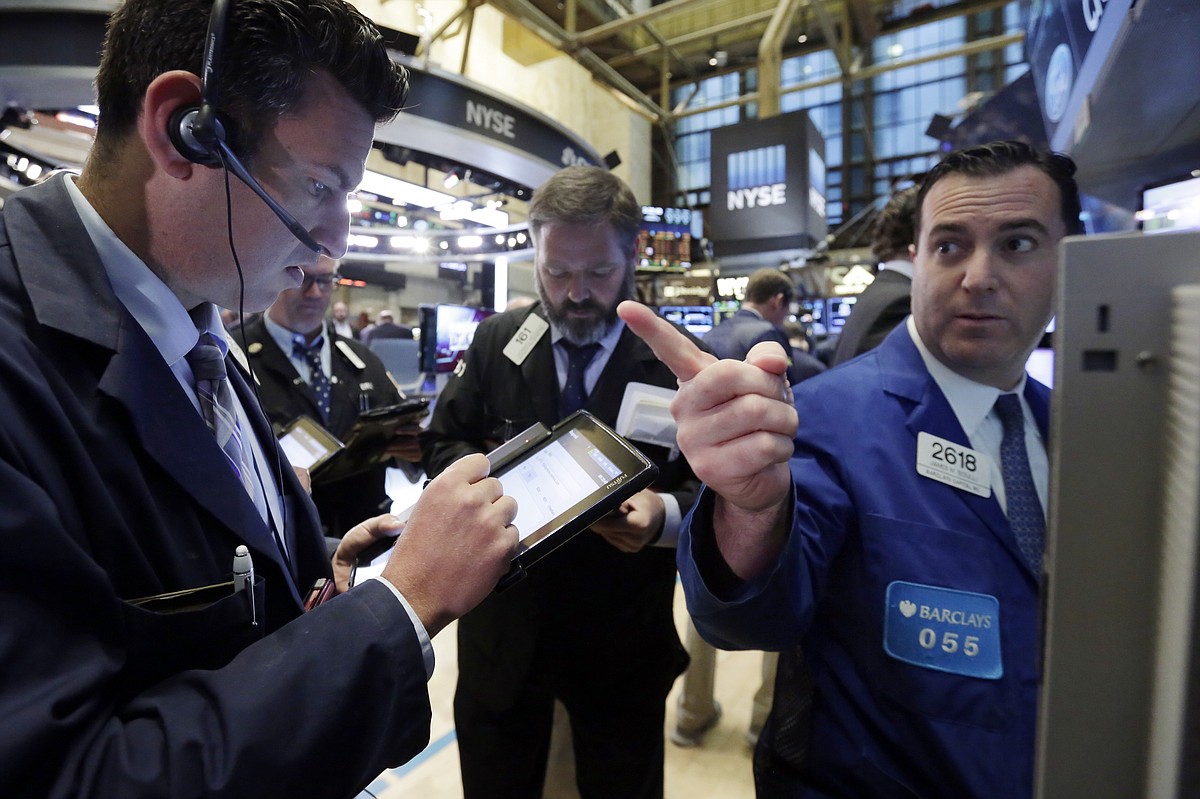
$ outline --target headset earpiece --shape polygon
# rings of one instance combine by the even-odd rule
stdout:
[[[184,106],[173,113],[168,124],[168,134],[177,151],[191,162],[207,166],[222,166],[218,151],[218,142],[225,141],[225,129],[219,118],[211,109],[210,105],[205,104],[200,106]]]

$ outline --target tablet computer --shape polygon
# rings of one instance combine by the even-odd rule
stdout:
[[[342,448],[308,468],[314,484],[323,484],[347,478],[367,470],[379,463],[385,457],[385,453],[398,428],[417,423],[428,414],[429,398],[417,397],[403,400],[396,404],[362,412],[344,436],[344,444]]]
[[[518,511],[513,523],[521,535],[509,572],[496,587],[500,591],[523,577],[526,569],[621,505],[627,498],[650,485],[658,475],[658,468],[635,447],[586,411],[577,411],[549,430],[537,423],[489,454],[492,475],[500,480],[505,493],[517,501]],[[391,541],[365,552],[360,560],[363,571],[381,569],[388,553],[378,550],[390,547]]]
[[[312,471],[327,461],[346,446],[340,440],[309,416],[300,416],[288,424],[279,436],[279,443],[291,465]]]

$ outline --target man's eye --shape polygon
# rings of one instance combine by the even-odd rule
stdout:
[[[1004,247],[1010,252],[1019,253],[1030,252],[1036,248],[1036,242],[1032,237],[1026,236],[1019,236],[1008,240]]]
[[[940,255],[954,255],[960,252],[962,248],[960,246],[957,242],[949,241],[943,241],[935,245],[935,251]]]
[[[328,185],[321,181],[313,179],[310,181],[312,194],[319,195],[326,193],[329,191]]]

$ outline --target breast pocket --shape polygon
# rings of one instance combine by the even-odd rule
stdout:
[[[1011,654],[1004,651],[1006,618],[993,562],[997,544],[985,537],[945,528],[880,516],[867,516],[863,527],[864,596],[878,625],[872,629],[878,656],[869,660],[875,673],[872,683],[897,704],[924,717],[997,729],[1009,723],[1016,698],[1012,680],[1004,680],[1005,665]]]
[[[126,602],[121,605],[126,631],[127,656],[124,677],[130,690],[136,692],[170,675],[189,669],[210,669],[223,667],[239,652],[263,636],[266,628],[266,581],[260,577],[253,588],[254,607],[252,612],[249,591],[233,593],[230,587],[214,586],[190,602]]]

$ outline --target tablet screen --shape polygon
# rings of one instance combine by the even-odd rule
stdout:
[[[513,524],[519,531],[522,545],[530,547],[555,527],[555,521],[621,476],[621,468],[578,430],[571,429],[563,437],[552,440],[531,456],[519,461],[497,476],[504,488],[504,493],[517,500],[518,512]]]

